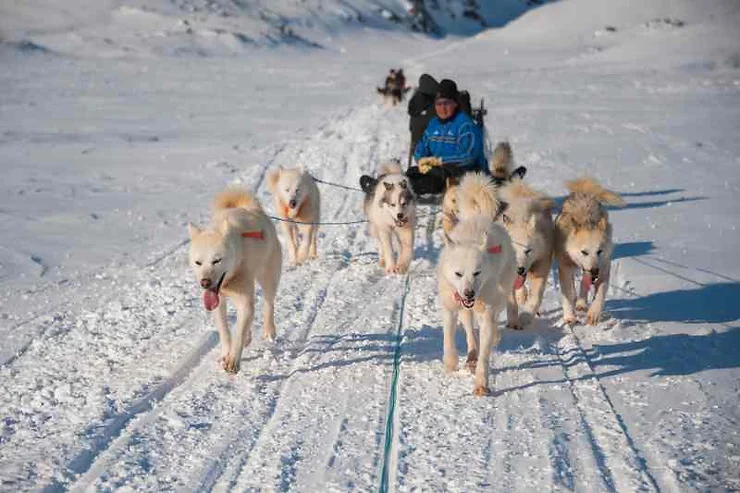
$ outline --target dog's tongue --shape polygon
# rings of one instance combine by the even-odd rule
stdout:
[[[211,311],[215,309],[219,304],[219,294],[216,292],[209,289],[204,291],[203,298],[204,305],[207,311]]]
[[[592,283],[592,277],[590,274],[586,273],[582,275],[582,288],[586,290],[587,291],[591,289]]]
[[[518,275],[515,281],[514,288],[515,290],[519,289],[524,285],[526,278],[526,276],[520,275]]]

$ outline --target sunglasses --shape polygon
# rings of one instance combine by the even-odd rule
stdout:
[[[435,106],[452,106],[456,104],[456,102],[452,100],[446,99],[440,99],[435,101]]]

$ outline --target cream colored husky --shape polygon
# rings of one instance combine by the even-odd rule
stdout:
[[[544,194],[534,190],[521,181],[516,181],[499,189],[499,198],[505,205],[499,217],[510,236],[516,253],[517,275],[511,299],[507,309],[508,323],[509,328],[519,329],[530,324],[534,316],[538,312],[551,266],[554,246],[554,226],[551,214],[556,202]],[[532,291],[528,293],[525,282],[529,278]],[[521,314],[519,312],[519,304],[525,305]]]
[[[448,180],[448,186],[442,201],[442,227],[445,235],[449,235],[451,231],[457,223],[465,219],[481,214],[493,220],[496,215],[499,205],[496,188],[490,177],[482,173],[465,173],[459,180]]]
[[[556,218],[555,253],[558,263],[558,270],[561,289],[564,321],[569,324],[576,323],[575,309],[579,311],[587,311],[587,323],[592,326],[598,323],[602,311],[609,282],[611,254],[613,250],[612,235],[612,227],[604,205],[621,206],[625,203],[617,194],[601,187],[595,180],[588,178],[581,178],[565,184],[571,193],[564,201],[560,215]],[[573,278],[579,268],[583,273],[579,296],[577,302]],[[588,308],[587,297],[592,285],[596,287],[592,306]]]
[[[279,168],[268,171],[266,179],[267,188],[273,196],[274,205],[280,218],[284,219],[281,224],[291,263],[300,264],[310,258],[314,260],[317,256],[317,241],[320,218],[320,194],[314,179],[307,171],[300,167],[288,169]]]
[[[370,224],[370,234],[378,240],[380,255],[379,264],[385,269],[386,273],[406,273],[413,259],[414,231],[416,224],[416,201],[408,179],[402,172],[400,166],[396,163],[389,163],[381,166],[381,173],[376,180],[369,178],[366,185],[367,193],[364,200],[364,210]],[[396,235],[400,246],[400,251],[396,260],[392,246],[392,235]]]
[[[455,333],[459,316],[465,329],[467,345],[467,366],[475,374],[474,395],[488,395],[489,363],[491,349],[497,345],[500,339],[498,324],[498,316],[506,304],[516,276],[515,265],[515,255],[509,236],[503,226],[494,222],[488,215],[480,214],[463,220],[453,228],[440,255],[438,269],[438,292],[443,310],[443,337],[444,341],[443,362],[447,371],[456,371],[458,364],[458,354],[455,345]],[[473,325],[474,317],[480,328],[480,346],[476,341]]]
[[[275,228],[252,193],[239,189],[227,189],[216,196],[213,206],[212,225],[207,228],[199,228],[190,222],[188,229],[190,237],[189,262],[195,275],[196,280],[203,289],[203,300],[206,310],[213,312],[221,343],[221,363],[228,373],[238,373],[243,347],[250,344],[254,307],[255,281],[261,285],[263,300],[263,337],[269,341],[275,338],[274,301],[281,275],[282,253]],[[220,299],[222,295],[231,299],[237,310],[236,330],[233,341],[228,325],[226,303]]]

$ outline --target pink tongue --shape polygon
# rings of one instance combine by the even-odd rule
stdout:
[[[526,278],[525,276],[519,275],[518,275],[515,282],[514,287],[515,291],[517,289],[519,289],[524,285]]]
[[[206,310],[211,311],[215,309],[219,304],[219,297],[218,293],[211,290],[205,290],[203,296],[203,300]]]
[[[591,289],[592,282],[592,278],[590,274],[584,274],[582,277],[582,289],[584,289],[587,291]]]

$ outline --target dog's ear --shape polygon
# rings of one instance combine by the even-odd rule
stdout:
[[[408,188],[408,185],[406,181],[404,180],[403,180],[399,182],[399,186],[404,190]]]
[[[190,238],[192,239],[196,236],[200,234],[202,231],[201,229],[197,227],[194,223],[190,222],[189,224],[188,222],[188,233]]]
[[[513,180],[516,177],[521,180],[523,179],[527,172],[527,168],[524,166],[520,166],[514,170],[509,177],[509,180]]]
[[[269,170],[266,176],[266,181],[267,187],[269,191],[274,193],[282,168],[277,168]]]
[[[448,177],[446,180],[446,188],[450,188],[458,185],[459,183],[459,177]]]
[[[549,213],[551,214],[553,210],[557,207],[557,203],[551,198],[547,197],[541,197],[539,200],[539,206],[543,212]]]
[[[393,183],[383,182],[383,184],[385,187],[386,191],[390,191],[393,190],[394,186],[394,184]]]
[[[602,215],[597,224],[598,229],[601,231],[606,231],[608,227],[608,220],[606,216]]]

